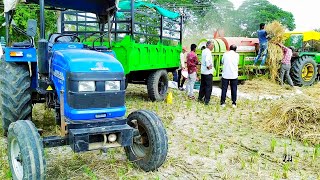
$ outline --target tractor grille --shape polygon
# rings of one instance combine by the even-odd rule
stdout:
[[[85,73],[70,73],[68,76],[67,91],[68,89],[67,101],[68,105],[72,108],[77,109],[85,109],[102,108],[106,108],[121,107],[125,105],[125,78],[123,73],[89,73],[91,74]],[[95,81],[96,87],[96,91],[92,92],[78,92],[79,81],[83,81],[85,80]],[[105,81],[110,80],[117,80],[121,82],[121,86],[120,91],[105,91],[104,88]]]
[[[68,102],[69,106],[75,109],[83,109],[100,108],[104,108],[119,107],[124,106],[125,100],[125,92],[123,91],[114,93],[116,92],[111,93],[109,92],[105,92],[81,93],[69,92],[68,97]]]

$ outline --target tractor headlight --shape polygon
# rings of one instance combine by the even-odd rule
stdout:
[[[120,89],[120,81],[106,81],[105,84],[105,90],[108,91],[119,91]]]
[[[95,89],[95,82],[93,81],[79,81],[79,92],[91,92],[95,91],[96,87]]]

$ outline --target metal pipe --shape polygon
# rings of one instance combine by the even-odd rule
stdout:
[[[115,28],[115,41],[117,41],[117,36],[118,36],[117,32],[118,28],[117,18],[116,14],[114,14],[114,18]],[[110,33],[111,33],[111,32],[110,31]]]
[[[99,31],[101,32],[100,35],[100,46],[104,45],[103,44],[103,38],[105,34],[104,30],[105,32],[105,27],[103,22],[99,22]],[[109,19],[109,16],[108,17]]]
[[[59,10],[57,13],[58,17],[57,22],[57,32],[60,33],[61,33],[62,25],[62,14]]]
[[[182,36],[183,30],[183,14],[180,18],[180,43],[182,46],[183,41],[182,43],[183,34]]]
[[[67,126],[65,121],[64,108],[64,92],[62,89],[60,92],[60,114],[61,118],[60,116],[61,121],[60,130],[60,134],[63,138],[67,133],[66,126]]]
[[[107,17],[108,21],[108,36],[109,48],[112,49],[111,44],[111,37],[112,25],[110,15],[110,13],[108,13],[108,19]]]
[[[44,1],[45,0],[39,0],[40,10],[40,39],[45,39],[45,14],[44,7],[45,9]]]
[[[163,28],[164,24],[162,23],[164,23],[162,14],[160,17],[160,41],[162,44],[163,36],[163,31],[164,29]]]
[[[134,11],[135,13],[134,6],[134,2],[135,1],[131,0],[131,37],[133,40],[134,36],[134,28],[135,24],[134,21],[135,21],[134,18],[135,20],[134,15]]]
[[[6,43],[8,46],[9,42],[9,39],[10,41],[9,36],[9,12],[7,12],[5,13],[5,17],[6,27],[5,25],[6,29]]]

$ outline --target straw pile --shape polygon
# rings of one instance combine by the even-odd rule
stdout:
[[[278,80],[279,76],[279,70],[281,66],[281,61],[283,57],[283,54],[282,49],[275,43],[283,43],[284,41],[283,36],[284,38],[285,29],[281,24],[281,23],[277,21],[273,21],[273,22],[266,24],[265,28],[268,34],[271,38],[269,41],[268,46],[268,56],[267,63],[269,68],[270,74],[270,78],[273,82],[274,81]]]
[[[240,86],[238,86],[239,91],[253,94],[258,95],[280,95],[292,93],[292,89],[286,87],[279,86],[279,84],[271,81],[268,78],[264,77],[258,77],[253,79],[245,81],[245,84]]]
[[[318,100],[319,102],[320,100],[320,95],[319,91],[320,87],[320,83],[317,83],[312,86],[308,87],[304,87],[303,92],[305,94]]]
[[[318,102],[318,100],[313,97],[308,96],[304,95],[300,95],[293,98],[275,102],[275,103],[271,105],[270,111],[267,111],[265,115],[266,119],[263,123],[266,130],[274,133],[292,138],[296,138],[302,141],[307,141],[313,144],[320,144],[320,105]]]

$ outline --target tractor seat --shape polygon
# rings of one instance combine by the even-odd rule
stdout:
[[[17,42],[13,43],[13,45],[11,46],[15,47],[24,48],[33,47],[32,43],[31,43],[27,41],[23,42]]]

